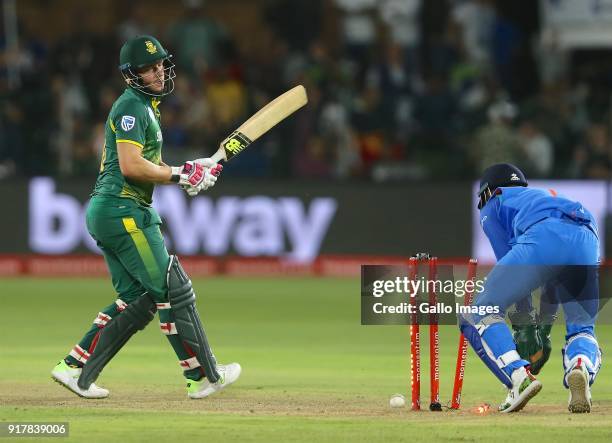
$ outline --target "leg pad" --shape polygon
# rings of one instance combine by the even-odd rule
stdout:
[[[216,369],[217,364],[206,337],[195,303],[196,297],[191,282],[179,262],[177,257],[173,255],[170,259],[170,263],[167,276],[168,280],[168,297],[177,333],[190,355],[196,358],[203,369],[208,380],[213,383],[219,380],[219,375]]]
[[[102,330],[95,348],[88,359],[84,366],[78,381],[78,385],[82,390],[87,390],[91,384],[96,380],[100,373],[106,365],[138,330],[144,329],[148,323],[150,323],[154,317],[156,310],[155,304],[149,295],[145,293],[133,302],[127,305],[121,313],[108,322]]]

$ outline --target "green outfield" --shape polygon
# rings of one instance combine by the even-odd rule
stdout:
[[[75,344],[100,309],[114,300],[110,282],[102,279],[1,279],[2,295],[0,405],[1,421],[68,421],[73,441],[236,441],[509,441],[521,438],[531,441],[610,441],[612,437],[612,366],[605,361],[606,351],[612,344],[612,326],[601,327],[597,333],[604,352],[604,365],[594,389],[594,406],[592,414],[571,415],[566,411],[567,393],[561,386],[562,369],[560,359],[563,327],[554,327],[553,356],[540,377],[545,388],[522,413],[504,415],[493,413],[482,417],[469,410],[485,401],[495,406],[506,396],[501,386],[471,352],[468,358],[462,410],[442,413],[410,412],[407,408],[391,410],[388,405],[389,396],[397,391],[409,397],[409,361],[408,328],[404,326],[360,326],[360,288],[358,279],[310,279],[218,278],[193,281],[199,297],[198,306],[216,355],[221,362],[239,361],[244,373],[236,385],[212,398],[195,401],[187,399],[183,380],[173,352],[155,323],[134,338],[101,375],[98,383],[112,391],[108,400],[81,400],[50,380],[49,372],[61,357]],[[458,335],[455,327],[445,326],[441,328],[441,391],[444,402],[450,399]],[[428,403],[428,363],[425,355],[422,364],[423,403]],[[426,339],[421,343],[425,354],[428,349]]]

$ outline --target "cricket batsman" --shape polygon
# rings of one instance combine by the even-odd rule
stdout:
[[[504,319],[507,308],[531,297],[531,291],[541,287],[547,287],[545,293],[554,295],[550,303],[555,311],[557,302],[563,308],[566,322],[566,341],[562,351],[564,372],[563,384],[569,391],[569,411],[573,413],[591,412],[591,387],[601,366],[601,352],[595,334],[594,325],[598,307],[599,290],[598,284],[599,246],[598,231],[592,215],[581,204],[558,195],[554,192],[529,188],[524,174],[514,164],[495,164],[484,171],[479,190],[480,223],[492,246],[498,261],[488,276],[483,290],[474,302],[475,306],[499,312],[462,318],[460,324],[461,330],[475,351],[491,371],[508,389],[508,395],[498,408],[502,412],[520,411],[541,389],[543,385],[530,373],[530,362],[520,357],[511,333]]]
[[[171,184],[181,186],[191,197],[214,186],[223,167],[208,158],[187,161],[181,166],[170,167],[162,161],[162,135],[159,105],[160,98],[173,92],[175,74],[171,56],[155,37],[139,36],[125,43],[120,51],[120,71],[127,85],[125,91],[114,103],[105,124],[105,142],[99,173],[86,214],[86,223],[89,232],[102,251],[118,298],[98,313],[91,327],[77,345],[51,370],[53,379],[79,396],[87,398],[106,398],[110,392],[94,383],[102,370],[136,332],[146,327],[158,311],[161,330],[167,337],[177,356],[187,382],[188,397],[196,399],[209,396],[235,382],[241,373],[241,366],[236,363],[225,365],[218,364],[210,347],[195,305],[195,296],[191,282],[176,256],[168,254],[160,231],[161,219],[151,205],[155,184]]]

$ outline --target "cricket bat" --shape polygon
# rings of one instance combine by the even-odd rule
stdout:
[[[230,160],[241,152],[252,143],[276,125],[302,107],[306,104],[308,100],[305,88],[300,84],[279,96],[261,109],[251,117],[225,139],[221,143],[219,148],[211,158],[216,163],[222,160],[226,162]]]

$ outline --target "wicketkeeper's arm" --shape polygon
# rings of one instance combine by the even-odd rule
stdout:
[[[540,312],[538,314],[533,307],[526,309],[527,305],[524,302],[520,310],[517,302],[517,311],[508,313],[510,319],[514,330],[514,339],[519,353],[521,357],[529,361],[531,365],[531,373],[538,374],[549,358],[552,350],[550,335],[551,330],[556,317],[558,307],[558,303],[556,299],[556,287],[552,284],[546,284],[542,289],[542,293],[540,301]],[[529,306],[531,306],[531,300],[529,300]]]

